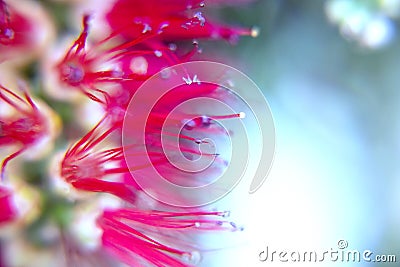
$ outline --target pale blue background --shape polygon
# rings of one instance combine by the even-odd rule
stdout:
[[[216,57],[228,59],[229,63],[249,75],[263,90],[270,104],[275,119],[277,146],[275,161],[271,173],[262,188],[246,202],[236,205],[247,205],[236,209],[251,210],[246,228],[252,235],[252,245],[246,246],[246,253],[239,249],[226,252],[234,267],[244,263],[250,266],[397,266],[400,260],[400,208],[399,150],[400,146],[399,90],[400,80],[400,43],[398,37],[386,47],[378,50],[367,50],[343,38],[336,26],[329,23],[324,12],[324,1],[259,1],[241,8],[235,7],[221,10],[228,20],[246,25],[258,25],[262,29],[257,39],[243,38],[236,47],[227,49],[228,45],[219,43],[221,49]],[[326,261],[321,264],[309,263],[262,263],[257,261],[258,254],[268,245],[270,249],[296,251],[323,251],[336,248],[339,239],[348,240],[349,250],[370,250],[377,254],[396,254],[398,263],[331,263]],[[206,51],[216,44],[211,44]]]

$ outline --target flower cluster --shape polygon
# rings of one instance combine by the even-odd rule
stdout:
[[[197,39],[224,39],[231,43],[236,42],[241,35],[257,36],[256,29],[224,26],[206,19],[203,13],[204,1],[195,0],[122,0],[110,1],[110,7],[101,14],[84,13],[81,33],[62,56],[48,59],[44,55],[53,40],[53,26],[43,7],[36,2],[24,1],[0,0],[0,70],[7,75],[0,75],[0,138],[1,154],[4,158],[1,168],[0,203],[0,223],[17,232],[21,225],[33,233],[44,231],[46,235],[39,237],[41,245],[59,243],[64,248],[66,266],[105,266],[121,262],[131,266],[190,266],[199,262],[201,245],[196,243],[198,235],[205,232],[241,230],[235,224],[226,220],[227,212],[190,208],[170,207],[147,196],[133,178],[136,169],[146,174],[146,165],[127,166],[121,134],[129,101],[143,83],[153,75],[168,67],[193,60],[200,50]],[[147,152],[153,166],[176,182],[198,183],[211,177],[191,177],[190,173],[183,176],[169,163],[161,144],[162,135],[174,135],[161,129],[170,111],[183,102],[198,97],[225,94],[217,86],[193,81],[186,83],[165,95],[154,107],[150,114],[136,114],[136,116],[148,116],[145,134]],[[189,158],[200,154],[195,145],[203,142],[193,135],[195,128],[212,135],[224,135],[214,124],[212,115],[186,113],[175,120],[185,130],[176,136],[182,143],[180,150]],[[77,138],[76,132],[83,132],[82,125],[72,123],[66,119],[61,107],[83,105],[100,108],[100,116],[89,115],[99,119],[92,128]],[[37,170],[39,178],[33,182],[27,176],[24,157],[38,163],[46,161],[49,171]],[[32,68],[36,78],[46,79],[41,82],[51,88],[46,93],[32,83],[33,90],[22,81],[31,78],[23,73]],[[7,264],[13,266],[26,266],[27,262],[12,258],[12,245],[5,251]],[[99,19],[106,30],[96,34],[91,32],[92,17]],[[35,202],[20,192],[26,192],[25,188],[39,192],[39,200],[33,209],[29,210]],[[66,97],[71,91],[80,94],[69,104]],[[239,118],[241,114],[228,114],[220,119]],[[37,63],[44,65],[42,74],[35,70]],[[4,237],[5,242],[14,242],[12,237]],[[57,153],[68,144],[65,152]],[[46,80],[50,76],[54,77],[51,83]],[[211,152],[205,156],[217,157]],[[103,249],[110,254],[102,254]]]

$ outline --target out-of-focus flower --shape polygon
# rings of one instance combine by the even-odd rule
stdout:
[[[54,35],[54,29],[47,14],[40,5],[32,1],[20,0],[0,0],[0,62],[7,61],[17,64],[21,64],[25,62],[43,51],[44,48]]]
[[[1,185],[0,186],[0,225],[4,223],[8,222],[14,219],[16,215],[15,207],[13,207],[13,204],[11,198],[12,194],[10,190]]]
[[[16,157],[34,145],[48,143],[49,140],[53,139],[58,131],[57,126],[59,126],[57,118],[52,113],[45,105],[45,104],[41,107],[35,103],[25,87],[24,83],[19,83],[19,89],[21,96],[0,84],[0,107],[3,111],[0,117],[0,146],[17,146],[17,150],[4,159],[1,166],[1,176],[3,179],[5,168],[9,161]]]

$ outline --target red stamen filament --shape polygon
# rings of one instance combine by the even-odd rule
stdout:
[[[25,89],[24,84],[20,83],[19,85],[19,89],[22,93],[24,98],[19,96],[10,90],[1,85],[0,86],[0,100],[2,100],[13,108],[19,116],[16,118],[0,117],[1,127],[0,138],[4,140],[0,144],[10,144],[14,143],[22,146],[20,149],[5,158],[2,163],[0,170],[1,170],[0,177],[2,181],[5,174],[5,168],[10,161],[22,153],[33,143],[46,133],[47,129],[44,118]]]

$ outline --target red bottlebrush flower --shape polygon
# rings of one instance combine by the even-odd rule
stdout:
[[[160,266],[182,267],[193,266],[200,258],[199,248],[194,245],[194,237],[190,235],[201,231],[242,230],[235,226],[237,225],[220,218],[228,216],[228,212],[210,212],[204,211],[182,212],[142,211],[131,209],[122,209],[111,211],[105,211],[98,221],[99,226],[103,229],[102,242],[105,247],[122,261],[130,266],[147,266],[146,262],[156,266]],[[169,243],[173,245],[166,245]]]
[[[93,192],[103,192],[113,194],[121,198],[126,201],[131,202],[135,201],[134,187],[121,181],[108,181],[106,178],[109,175],[117,174],[121,180],[124,174],[128,172],[123,155],[123,151],[122,147],[100,150],[96,150],[97,146],[100,144],[118,128],[118,126],[106,127],[107,121],[105,117],[89,132],[66,152],[61,164],[61,176],[69,183],[76,188],[81,190]]]
[[[158,31],[162,26],[163,30],[159,36],[164,40],[173,41],[184,39],[202,38],[223,39],[235,42],[240,35],[248,35],[255,36],[259,33],[254,29],[239,28],[222,26],[215,23],[206,21],[201,11],[194,10],[204,6],[204,1],[198,0],[175,0],[171,1],[165,0],[160,1],[158,0],[140,1],[136,0],[117,0],[110,11],[106,14],[106,18],[112,29],[128,28],[132,23],[143,26],[142,30],[136,27],[132,27],[122,33],[128,38],[135,38],[143,32],[152,31]]]
[[[20,147],[17,151],[5,158],[1,167],[1,177],[5,176],[4,175],[5,168],[8,162],[19,155],[31,146],[50,134],[50,128],[48,120],[29,95],[23,84],[20,84],[19,88],[22,93],[22,97],[1,85],[0,86],[0,105],[4,105],[8,109],[10,114],[0,114],[0,146],[12,145],[16,145]]]
[[[166,9],[155,10],[150,4],[157,5],[164,2],[149,1],[149,6],[143,1],[117,1],[115,7],[107,16],[113,29],[109,36],[99,41],[89,42],[88,16],[83,17],[83,31],[56,67],[61,81],[80,90],[91,99],[101,104],[106,113],[103,119],[87,134],[67,151],[61,164],[61,176],[74,187],[85,191],[110,193],[136,206],[134,210],[129,208],[115,211],[105,211],[98,221],[103,231],[102,240],[104,245],[122,261],[132,266],[142,266],[150,263],[156,266],[190,266],[197,254],[194,244],[195,239],[186,242],[174,240],[172,235],[190,236],[192,231],[237,229],[234,224],[217,218],[226,214],[222,212],[183,212],[137,211],[139,187],[133,180],[127,183],[126,174],[141,176],[145,179],[152,180],[147,168],[154,168],[166,179],[183,186],[199,186],[210,183],[216,177],[215,173],[222,173],[225,162],[223,157],[219,157],[218,151],[199,151],[204,143],[209,149],[213,145],[205,139],[225,142],[229,133],[216,121],[221,119],[240,118],[241,114],[214,115],[196,112],[195,108],[173,115],[165,126],[169,115],[177,106],[192,99],[204,97],[214,97],[223,101],[226,94],[216,85],[198,81],[194,78],[164,95],[156,102],[143,101],[140,105],[153,106],[150,113],[139,111],[127,119],[134,124],[136,118],[147,118],[144,131],[135,132],[129,137],[135,140],[139,136],[145,135],[144,142],[129,143],[109,149],[100,148],[105,140],[121,130],[129,102],[143,83],[151,76],[166,67],[188,61],[197,48],[182,57],[166,44],[166,40],[176,40],[192,38],[224,38],[231,41],[241,34],[252,34],[250,29],[239,29],[220,26],[206,22],[201,13],[190,14],[182,1],[170,1],[168,5],[162,5]],[[190,161],[199,156],[209,157],[215,165],[205,167],[206,171],[195,173],[183,170],[173,165],[168,157],[182,155]],[[109,16],[119,17],[125,15],[118,13],[124,4],[128,11],[126,21],[118,22],[113,26]],[[193,8],[202,6],[200,1],[194,1]],[[179,148],[172,141],[179,138]],[[157,181],[149,181],[157,188]],[[181,198],[178,193],[170,198]],[[176,128],[183,128],[176,134]],[[167,137],[167,141],[163,143],[163,137]],[[122,141],[117,136],[117,142]],[[142,160],[149,158],[150,162]],[[126,159],[130,168],[125,164]]]
[[[4,187],[0,185],[0,225],[4,223],[8,222],[14,219],[16,215],[16,214],[15,210],[11,201],[11,196],[12,196],[10,191]]]

